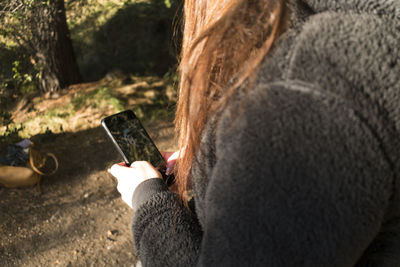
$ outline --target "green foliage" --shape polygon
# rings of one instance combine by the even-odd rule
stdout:
[[[4,131],[0,137],[0,143],[13,143],[20,139],[19,134],[20,132],[24,130],[25,126],[21,123],[19,124],[15,124],[12,118],[12,114],[6,111],[0,111],[0,126],[4,126],[6,127]]]
[[[50,0],[42,0],[41,3],[43,6],[48,7],[50,4]],[[30,0],[31,4],[34,0]]]
[[[6,111],[0,111],[0,125],[2,126],[6,126],[8,129],[8,127],[12,122],[13,124],[12,115],[12,114]]]
[[[13,46],[0,43],[0,107],[5,102],[10,102],[11,100],[9,96],[5,98],[5,94],[7,91],[10,95],[15,94],[20,95],[28,95],[37,91],[37,86],[36,82],[38,73],[34,66],[30,63],[30,59],[24,48],[17,46]]]
[[[158,103],[154,104],[150,104],[152,105],[144,104],[140,104],[136,105],[131,108],[137,116],[137,117],[143,121],[165,120],[168,119],[173,118],[175,109],[175,105],[169,105],[169,106],[162,103]]]
[[[74,111],[81,109],[84,107],[86,108],[88,107],[104,109],[108,106],[112,106],[112,107],[116,112],[124,110],[123,102],[117,98],[113,95],[110,88],[106,87],[101,87],[97,89],[88,93],[79,93],[75,95],[71,102]]]
[[[175,101],[165,95],[166,87],[178,84],[178,78],[175,72],[177,53],[172,41],[173,31],[173,21],[182,2],[181,0],[73,0],[65,2],[67,9],[67,18],[76,55],[85,80],[96,80],[111,72],[118,70],[129,75],[127,81],[114,78],[106,83],[102,83],[98,88],[88,91],[77,91],[69,103],[56,107],[52,107],[45,111],[36,111],[33,105],[27,112],[33,114],[23,120],[23,124],[14,123],[9,112],[0,112],[0,135],[16,138],[26,137],[49,130],[55,133],[66,130],[74,131],[80,127],[74,124],[88,124],[85,120],[78,122],[74,115],[87,115],[92,109],[96,114],[116,112],[129,108],[134,110],[142,120],[154,120],[170,118],[174,115],[175,107]],[[21,46],[21,41],[13,38],[15,29],[24,29],[20,22],[26,17],[22,9],[6,19],[7,23],[0,17],[0,110],[9,110],[8,105],[21,95],[35,93],[38,72],[35,68],[35,63],[31,58],[26,46]],[[131,82],[136,79],[134,75],[138,75],[137,82],[147,81],[149,86],[133,92],[134,98],[138,97],[147,101],[137,101],[137,104],[129,106],[125,103],[131,103],[132,95],[121,95],[114,89]],[[34,4],[49,5],[51,0],[17,0],[24,1],[26,7],[33,8]],[[148,97],[141,95],[149,90],[155,92],[153,97]],[[153,80],[142,75],[152,74]],[[29,39],[29,31],[26,35],[21,37]],[[40,99],[32,101],[36,105]],[[162,85],[152,85],[161,82]]]
[[[87,127],[93,127],[93,125],[88,125],[86,119],[77,119],[83,116],[86,118],[101,113],[106,113],[110,114],[125,110],[124,101],[116,97],[108,86],[104,84],[93,90],[87,91],[83,91],[75,93],[71,100],[60,106],[50,108],[40,112],[31,107],[32,115],[28,114],[27,118],[21,123],[14,123],[9,112],[0,112],[0,134],[4,138],[0,138],[0,142],[5,142],[10,143],[21,138],[28,138],[33,135],[42,134],[50,131],[53,133],[63,133],[65,128],[70,131]],[[33,100],[31,103],[38,104],[38,100]]]
[[[167,8],[171,8],[171,1],[169,0],[164,0],[165,5]]]
[[[161,94],[152,99],[151,103],[136,104],[128,108],[133,110],[139,119],[143,121],[147,121],[162,120],[169,119],[173,118],[176,108],[176,102],[169,100],[165,95]]]
[[[33,93],[37,91],[36,82],[35,84],[35,79],[38,78],[38,73],[34,74],[35,69],[31,70],[31,73],[23,73],[24,71],[21,65],[21,62],[17,60],[12,63],[12,71],[13,75],[12,77],[15,83],[17,88],[19,88],[20,92],[24,95]]]
[[[179,9],[182,4],[183,0],[73,0],[65,2],[67,13],[67,21],[69,26],[77,60],[84,80],[98,80],[111,71],[118,70],[131,74],[144,75],[154,75],[162,76],[170,69],[175,67],[177,60],[177,50],[172,39],[174,32],[178,27],[173,27],[174,18],[179,16]],[[23,2],[23,8],[15,9],[14,13],[4,12],[0,15],[0,87],[9,86],[24,94],[36,91],[35,85],[38,78],[37,73],[30,61],[28,47],[25,42],[30,40],[30,31],[23,22],[27,19],[27,12],[39,5],[49,6],[50,0],[15,0],[15,3]],[[14,61],[19,62],[19,66],[12,65]],[[5,0],[5,4],[13,2],[13,0]]]
[[[13,74],[12,73],[12,63],[18,58],[18,54],[23,51],[20,51],[14,47],[12,47],[0,42],[0,81],[3,81],[3,83],[8,79],[12,79]]]
[[[179,77],[178,73],[177,73],[175,68],[171,68],[164,74],[163,79],[167,85],[168,84],[171,85],[175,88],[176,88],[179,82]]]
[[[3,0],[5,5],[0,7],[0,35],[5,43],[10,44],[20,44],[26,43],[30,36],[26,22],[28,18],[27,14],[33,7],[35,3],[35,0]]]
[[[44,114],[50,118],[67,118],[71,116],[73,114],[69,112],[68,112],[66,108],[57,108],[53,109],[50,109]]]
[[[21,140],[20,133],[21,132],[25,129],[24,125],[22,123],[18,125],[12,125],[10,128],[9,126],[1,136],[0,134],[0,144],[9,144],[19,142],[17,141]]]
[[[57,118],[62,119],[66,119],[74,115],[78,111],[91,108],[99,110],[106,110],[111,108],[113,112],[118,112],[124,110],[124,102],[116,97],[112,92],[110,88],[106,86],[101,86],[94,90],[88,92],[86,91],[75,93],[70,103],[67,103],[63,106],[55,108],[49,109],[44,113],[40,115],[49,119]]]

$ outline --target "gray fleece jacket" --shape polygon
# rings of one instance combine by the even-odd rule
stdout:
[[[203,134],[202,145],[192,169],[195,213],[191,215],[159,179],[148,180],[139,186],[133,196],[134,213],[133,228],[135,248],[144,266],[339,266],[400,266],[400,53],[400,0],[292,0],[293,16],[290,28],[280,39],[261,66],[256,85],[249,94],[239,94],[221,114],[211,119]]]

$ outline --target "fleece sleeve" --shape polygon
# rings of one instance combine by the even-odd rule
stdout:
[[[392,172],[379,147],[379,142],[353,111],[338,99],[324,95],[317,90],[312,90],[305,84],[296,83],[290,84],[286,83],[255,89],[241,107],[241,115],[236,116],[228,110],[221,120],[217,133],[216,154],[217,159],[206,194],[207,209],[199,265],[208,266],[354,266],[379,232],[392,191]]]
[[[186,209],[176,194],[169,191],[161,179],[151,179],[140,184],[134,194],[133,199],[134,214],[133,221],[133,236],[136,252],[143,266],[193,266],[197,260],[198,256],[202,233],[198,222],[194,215]]]

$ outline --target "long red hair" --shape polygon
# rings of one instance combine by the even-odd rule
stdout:
[[[243,82],[252,80],[257,72],[257,68],[275,41],[285,29],[289,18],[289,11],[285,0],[186,0],[184,7],[184,24],[183,43],[179,71],[180,77],[178,106],[176,116],[176,133],[179,137],[179,147],[182,154],[178,160],[175,175],[179,194],[183,196],[185,191],[191,188],[190,174],[193,161],[199,147],[202,131],[210,115],[222,105],[224,105],[229,96],[235,93]]]

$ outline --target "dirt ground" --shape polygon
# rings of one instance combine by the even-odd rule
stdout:
[[[106,171],[114,162],[121,161],[119,156],[100,127],[96,127],[72,133],[53,134],[49,136],[39,135],[32,138],[40,147],[41,151],[48,151],[53,153],[57,156],[60,165],[59,169],[55,175],[42,178],[40,194],[35,188],[19,189],[12,189],[0,188],[0,266],[135,266],[137,261],[134,250],[130,226],[132,216],[132,212],[128,206],[122,202],[116,189],[116,182]],[[161,151],[172,151],[175,147],[173,139],[173,125],[171,121],[155,121],[144,125]]]

